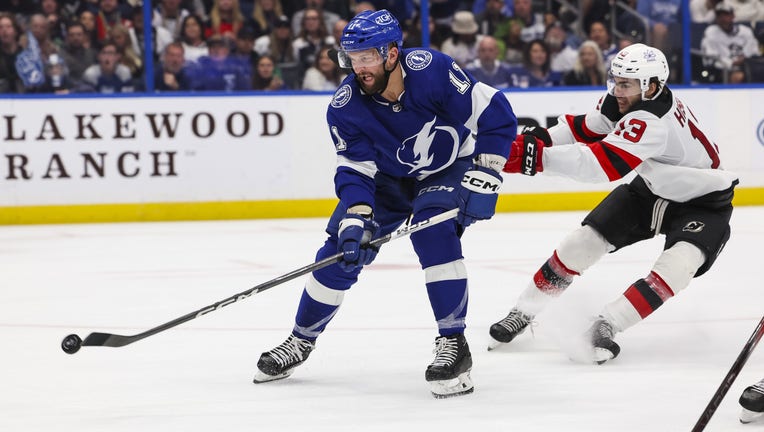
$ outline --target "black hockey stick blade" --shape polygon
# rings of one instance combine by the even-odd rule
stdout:
[[[62,349],[68,354],[74,354],[83,346],[93,346],[122,347],[212,312],[236,302],[304,275],[323,268],[340,261],[342,254],[338,253],[280,276],[244,291],[182,316],[156,327],[134,335],[121,335],[97,332],[91,333],[83,340],[77,334],[71,334],[64,338],[61,344]],[[436,224],[452,219],[458,215],[458,209],[452,209],[417,223],[403,226],[385,236],[372,240],[367,247],[378,247],[390,241],[410,234]]]
[[[716,410],[719,406],[756,346],[764,334],[764,318],[763,316],[758,325],[745,345],[736,360],[711,399],[693,428],[691,432],[702,432],[705,428]]]

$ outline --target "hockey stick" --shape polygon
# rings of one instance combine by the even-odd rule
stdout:
[[[121,347],[169,329],[222,308],[231,304],[309,273],[323,268],[340,261],[342,254],[338,253],[268,281],[244,291],[153,328],[138,334],[128,336],[98,332],[90,333],[83,341],[77,334],[72,334],[65,337],[61,344],[61,348],[68,354],[74,354],[83,346],[96,346]],[[453,218],[457,216],[459,209],[453,209],[416,223],[403,226],[393,232],[369,242],[370,246],[378,247],[388,242]]]
[[[763,317],[747,342],[729,371],[725,377],[692,430],[692,432],[702,432],[733,383],[756,346],[764,334],[764,317]]]

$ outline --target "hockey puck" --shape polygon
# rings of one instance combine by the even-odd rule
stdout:
[[[61,343],[61,347],[64,352],[68,354],[72,354],[76,353],[80,349],[82,342],[81,338],[75,334],[71,334],[66,336]]]

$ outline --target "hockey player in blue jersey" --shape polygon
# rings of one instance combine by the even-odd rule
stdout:
[[[425,376],[436,398],[473,392],[470,374],[472,359],[464,333],[468,299],[467,280],[460,239],[465,228],[475,221],[492,218],[502,180],[500,174],[516,132],[517,120],[506,97],[499,91],[475,80],[446,55],[430,49],[402,49],[402,32],[396,19],[386,10],[358,14],[345,26],[337,56],[339,66],[354,71],[342,83],[331,100],[327,113],[328,128],[337,154],[337,166],[333,181],[339,202],[327,225],[328,238],[317,254],[317,261],[338,252],[345,254],[340,262],[314,272],[308,277],[296,315],[295,326],[286,341],[260,356],[255,383],[285,378],[307,359],[320,335],[337,312],[345,292],[356,282],[361,269],[375,258],[378,251],[364,246],[369,240],[390,233],[410,217],[413,224],[454,208],[460,209],[458,218],[412,233],[411,240],[426,278],[426,287],[439,332],[435,342],[435,360],[426,368]]]

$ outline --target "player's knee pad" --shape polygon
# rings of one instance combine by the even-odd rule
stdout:
[[[652,270],[662,278],[674,293],[686,288],[698,269],[705,261],[705,255],[699,248],[688,242],[679,241],[668,249],[664,250],[655,263]]]
[[[598,261],[601,257],[615,249],[604,237],[587,224],[574,231],[565,238],[556,250],[557,255],[564,266],[571,270],[580,274]]]

